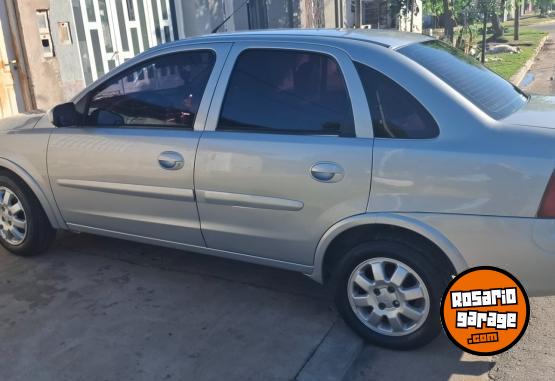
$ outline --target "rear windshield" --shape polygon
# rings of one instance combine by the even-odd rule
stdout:
[[[520,108],[527,100],[526,95],[515,86],[483,66],[478,61],[459,50],[439,41],[432,40],[422,43],[409,45],[398,50],[399,52],[420,64],[452,87],[494,119],[501,119],[508,116]]]

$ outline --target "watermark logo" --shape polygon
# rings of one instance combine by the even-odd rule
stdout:
[[[466,271],[458,275],[449,285],[444,293],[441,308],[441,316],[444,329],[448,337],[458,346],[465,351],[477,355],[492,355],[506,351],[516,343],[522,336],[527,328],[530,312],[529,301],[524,289],[518,280],[511,274],[501,269],[493,267],[477,267]]]

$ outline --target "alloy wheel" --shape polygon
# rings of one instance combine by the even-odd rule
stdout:
[[[13,191],[5,187],[0,187],[0,238],[9,244],[15,246],[22,244],[26,237],[27,233],[27,218],[21,202]]]
[[[430,296],[425,284],[419,275],[410,266],[397,260],[389,258],[371,258],[358,265],[351,274],[348,283],[348,298],[351,307],[360,321],[373,331],[388,336],[404,336],[416,331],[423,325],[428,316],[430,308]]]

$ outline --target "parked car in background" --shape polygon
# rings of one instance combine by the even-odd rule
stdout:
[[[330,282],[335,286],[337,309],[356,332],[373,343],[394,348],[412,348],[427,343],[440,332],[439,306],[442,293],[453,275],[473,266],[486,265],[502,267],[517,276],[531,295],[552,294],[555,289],[555,148],[555,98],[529,96],[469,58],[442,43],[422,35],[366,30],[284,30],[212,35],[159,46],[123,64],[79,94],[72,102],[55,107],[46,115],[26,115],[0,121],[0,243],[16,255],[35,255],[47,249],[58,228],[115,237],[298,271],[320,282]]]

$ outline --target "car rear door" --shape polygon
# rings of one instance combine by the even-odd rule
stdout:
[[[48,168],[53,191],[62,215],[71,229],[141,240],[152,240],[159,243],[173,243],[204,246],[194,195],[193,176],[195,155],[200,135],[204,127],[209,103],[231,44],[200,44],[190,47],[178,47],[155,54],[130,68],[115,74],[97,87],[78,104],[86,116],[83,125],[54,129],[48,148]]]
[[[266,42],[241,42],[234,45],[225,66],[213,99],[205,131],[201,137],[197,154],[195,177],[196,193],[203,235],[209,248],[269,259],[276,265],[290,263],[311,266],[318,241],[329,227],[344,218],[365,212],[369,196],[372,162],[372,139],[371,120],[363,89],[353,63],[344,51],[317,44]]]

